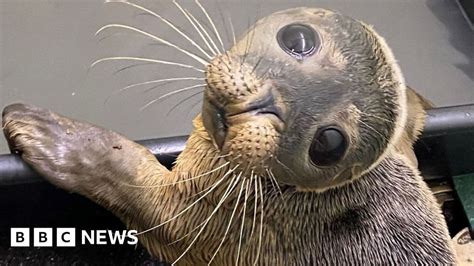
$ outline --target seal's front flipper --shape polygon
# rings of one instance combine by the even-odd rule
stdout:
[[[3,130],[12,150],[21,154],[22,158],[50,182],[64,189],[82,194],[109,207],[116,207],[134,203],[130,197],[137,196],[126,193],[128,185],[142,186],[146,184],[156,184],[167,171],[147,149],[115,132],[64,117],[48,110],[29,105],[19,104],[13,104],[5,108],[3,112]]]

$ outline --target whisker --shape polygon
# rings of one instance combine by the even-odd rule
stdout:
[[[200,104],[202,104],[203,100],[202,97],[201,99],[196,102],[197,103],[192,104],[190,108],[187,113],[187,116],[191,115],[192,110],[197,106]]]
[[[174,82],[175,81],[165,81],[167,82],[160,83],[156,85],[155,85],[143,90],[143,91],[141,92],[146,93],[156,90],[156,89],[164,86]]]
[[[234,26],[230,15],[229,14],[228,18],[230,26],[233,39],[233,45],[236,45],[236,36]]]
[[[112,37],[120,36],[129,35],[128,33],[118,32],[114,32],[116,33],[112,33],[108,35],[102,37],[97,40],[100,43],[107,39],[111,38]]]
[[[141,34],[155,40],[175,49],[185,54],[194,59],[205,66],[207,66],[208,62],[202,58],[193,53],[186,50],[180,47],[173,43],[154,35],[142,30],[135,27],[130,26],[121,24],[107,24],[99,29],[95,34],[96,35],[100,34],[103,31],[109,28],[121,28],[130,30]]]
[[[287,166],[277,158],[277,156],[272,157],[274,158],[277,163],[284,167],[287,171],[295,177],[297,177],[296,173],[294,173],[294,171],[290,168]],[[281,148],[283,147],[278,147]]]
[[[258,205],[258,195],[257,180],[257,176],[256,176],[252,174],[251,177],[251,181],[254,180],[254,198],[255,196],[254,203],[254,207],[253,220],[251,229],[251,233],[249,238],[251,238],[253,235],[254,230],[256,222],[257,211]]]
[[[134,235],[140,235],[149,232],[162,226],[170,222],[180,216],[184,213],[190,209],[215,189],[220,183],[224,181],[226,177],[234,171],[237,167],[237,166],[232,169],[231,169],[220,179],[214,184],[210,190],[205,193],[195,201],[187,207],[182,210],[177,214],[171,218],[157,225],[143,231],[137,233]]]
[[[199,195],[203,193],[204,193],[210,189],[211,189],[212,185],[211,185],[206,188],[198,192],[193,195],[186,197],[186,199],[189,199]]]
[[[262,242],[263,230],[264,206],[263,189],[261,181],[261,178],[258,178],[260,189],[260,199],[261,203],[260,208],[261,208],[260,219],[260,225],[259,240],[258,245],[256,259],[255,257],[254,265],[256,265],[258,261],[260,254],[261,246]]]
[[[231,215],[229,222],[227,226],[223,237],[219,245],[208,263],[209,266],[213,260],[222,246],[226,238],[232,223],[233,218],[236,212],[242,194],[241,191],[238,195],[237,199],[232,212]],[[241,190],[243,187],[242,185],[242,187]]]
[[[94,67],[98,64],[103,62],[110,61],[119,60],[117,61],[123,60],[138,61],[152,63],[168,65],[171,65],[181,67],[195,70],[202,73],[206,72],[202,69],[200,69],[190,65],[178,63],[177,62],[167,61],[154,59],[137,57],[130,57],[125,56],[121,57],[108,57],[99,59],[95,61],[91,64],[89,68],[93,68]]]
[[[176,240],[169,243],[166,245],[172,245],[182,240],[188,236],[202,226],[206,221],[203,221],[189,232],[184,235]],[[199,192],[192,196],[186,198],[188,199],[200,194],[210,189],[213,186],[209,186],[209,187]],[[209,263],[210,265],[210,262]]]
[[[247,41],[247,46],[245,50],[245,54],[243,60],[244,64],[247,58],[248,53],[253,42],[255,35],[255,28],[253,25],[252,30],[252,32],[250,37],[250,41],[248,43]],[[260,4],[257,9],[255,19],[255,23],[258,20],[260,8]]]
[[[176,94],[186,91],[202,87],[207,86],[207,84],[200,84],[196,85],[190,86],[184,88],[173,91],[165,94],[149,102],[139,109],[142,111],[149,107],[151,105],[163,99],[173,95]]]
[[[284,199],[283,194],[277,180],[276,179],[276,178],[271,170],[269,172],[268,170],[267,168],[268,173],[269,173],[271,180],[272,178],[277,188],[281,198],[282,198],[283,201]]]
[[[132,84],[115,91],[109,96],[105,99],[104,104],[108,104],[106,103],[113,97],[131,88],[139,86],[157,83],[161,83],[157,85],[145,90],[145,92],[151,91],[152,90],[160,86],[171,83],[172,82],[180,81],[193,80],[197,80],[201,81],[205,79],[204,78],[192,77],[181,77],[177,78],[172,78],[160,79],[143,82]]]
[[[205,220],[202,222],[190,231],[182,236],[183,237],[178,238],[178,239],[168,243],[167,245],[169,246],[177,243],[181,241],[192,234],[192,233],[200,228],[206,221]]]
[[[231,155],[230,151],[229,153],[226,153],[228,154],[218,156],[217,158],[223,158],[227,157]]]
[[[212,59],[212,56],[211,56],[200,46],[191,38],[182,31],[175,25],[167,19],[163,17],[157,13],[140,5],[126,1],[120,0],[107,0],[106,3],[120,3],[125,4],[144,11],[149,14],[158,19],[167,25],[187,40],[202,53],[209,59]]]
[[[131,88],[144,85],[159,83],[171,81],[177,81],[196,80],[201,81],[205,80],[205,78],[195,77],[178,77],[174,78],[169,78],[153,80],[137,83],[131,84],[119,90],[120,91],[124,91]]]
[[[209,15],[207,11],[202,5],[199,1],[200,0],[195,0],[195,2],[200,8],[207,18],[213,29],[216,36],[217,37],[220,44],[222,48],[222,51],[225,51],[225,48],[223,42],[217,29],[212,19]]]
[[[194,97],[202,93],[203,93],[203,91],[199,91],[199,92],[194,93],[187,97],[182,100],[176,104],[168,111],[166,115],[168,116],[168,115],[180,105]]]
[[[186,9],[185,10],[186,14],[189,16],[200,29],[204,34],[212,45],[216,52],[216,54],[221,54],[221,52],[217,46],[217,45],[204,26],[193,14]]]
[[[259,65],[262,61],[263,60],[263,56],[260,56],[258,60],[254,66],[251,72],[251,74],[255,73],[256,70]]]
[[[199,237],[206,227],[208,223],[213,216],[219,209],[222,204],[227,198],[229,196],[240,180],[241,175],[242,173],[239,174],[239,175],[232,180],[224,194],[215,208],[206,220],[205,224],[201,226],[201,228],[195,237],[184,251],[171,265],[174,265],[188,252]],[[244,183],[242,182],[241,188],[239,193],[241,193],[243,189],[243,185]]]
[[[181,5],[175,0],[173,0],[173,2],[184,16],[185,16],[188,21],[193,27],[199,35],[204,42],[205,44],[208,48],[213,54],[214,56],[218,54],[219,54],[219,50],[218,50],[216,45],[214,43],[214,48],[212,47],[211,46],[208,41],[204,36],[202,32],[190,16],[187,11],[183,9]],[[207,33],[209,40],[210,38],[210,37]]]
[[[149,65],[153,63],[137,63],[135,64],[134,64],[127,66],[121,68],[114,72],[113,75],[116,75],[125,70],[140,66]]]
[[[227,27],[225,18],[224,17],[224,13],[221,6],[219,2],[216,2],[216,6],[219,12],[219,16],[222,22],[222,25],[224,29],[226,38],[229,43],[231,42],[229,32]]]
[[[236,257],[236,261],[235,265],[239,265],[240,252],[241,248],[243,232],[244,227],[245,223],[246,208],[248,196],[249,182],[248,184],[247,180],[244,180],[244,183],[247,183],[246,186],[244,201],[243,209],[242,220],[241,226],[239,239],[238,250]]]
[[[265,169],[268,175],[268,177],[270,181],[272,187],[275,192],[277,192],[276,186],[275,186],[273,181],[268,170],[269,169]]]
[[[245,46],[243,58],[242,56],[240,61],[241,68],[245,62],[245,59],[247,55],[247,47],[249,46],[250,36],[247,34],[245,42]],[[252,30],[250,21],[250,17],[249,16],[247,23],[247,27],[248,31]]]
[[[148,186],[142,185],[133,185],[125,183],[122,184],[124,185],[137,188],[154,188],[170,186],[186,182],[202,177],[217,171],[230,164],[230,162],[227,162],[209,171],[190,178],[181,180],[171,183],[155,185],[150,185],[152,186],[146,185]]]

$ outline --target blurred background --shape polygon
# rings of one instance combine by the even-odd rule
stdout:
[[[94,34],[100,27],[109,23],[118,23],[133,26],[170,41],[197,54],[198,50],[168,26],[157,19],[133,7],[118,3],[105,3],[99,0],[0,0],[0,108],[15,102],[26,102],[47,108],[68,116],[87,121],[119,132],[133,139],[182,135],[190,133],[192,119],[200,110],[200,94],[190,98],[199,88],[174,95],[141,110],[147,103],[168,92],[202,83],[201,81],[184,81],[133,87],[120,92],[121,88],[136,83],[165,78],[194,77],[204,77],[200,72],[168,65],[146,64],[128,61],[103,62],[90,69],[91,63],[98,59],[113,56],[131,56],[172,61],[204,68],[199,63],[172,48],[161,45],[149,38],[125,29],[108,29],[95,36]],[[438,106],[444,106],[474,103],[474,35],[455,0],[315,0],[311,1],[251,0],[201,0],[203,4],[211,15],[227,48],[231,43],[231,21],[238,36],[259,18],[278,10],[300,6],[329,8],[374,25],[376,31],[386,39],[400,65],[408,84]],[[199,43],[203,43],[192,27],[170,0],[135,1],[170,20]],[[207,25],[206,17],[192,0],[177,1],[200,21]],[[0,137],[0,154],[8,152],[4,139]]]

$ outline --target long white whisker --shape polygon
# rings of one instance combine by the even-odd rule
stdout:
[[[144,85],[159,83],[171,81],[177,81],[192,80],[196,80],[200,81],[205,80],[205,78],[195,77],[180,77],[176,78],[169,78],[153,80],[132,84],[122,88],[118,91],[124,91],[131,88]]]
[[[179,3],[175,0],[173,0],[173,2],[177,7],[180,11],[187,19],[194,28],[204,42],[208,48],[213,54],[214,56],[220,53],[219,52],[219,51],[212,48],[208,41],[204,36],[202,32],[198,27],[194,21],[192,20],[187,11],[185,11]]]
[[[198,192],[193,195],[186,197],[186,199],[188,199],[199,195],[206,192],[207,191],[212,188],[212,185],[211,185],[206,188]]]
[[[131,26],[120,24],[109,24],[100,28],[95,34],[96,35],[100,34],[103,31],[109,28],[121,28],[130,30],[141,34],[159,42],[176,49],[177,50],[189,56],[205,66],[207,66],[208,62],[202,58],[193,53],[190,52],[180,47],[175,44],[163,39],[159,37],[142,30]]]
[[[120,0],[107,0],[106,3],[122,3],[133,7],[142,10],[151,15],[157,18],[170,27],[187,40],[202,53],[209,59],[213,58],[204,50],[191,38],[174,25],[174,24],[167,19],[163,17],[157,13],[140,5],[126,1]]]
[[[205,224],[206,220],[205,220],[202,222],[194,228],[189,232],[184,235],[176,240],[172,242],[168,243],[168,245],[171,245],[176,243],[182,240],[188,236],[193,232],[200,228],[201,226]],[[211,186],[198,193],[196,195],[201,193],[211,188],[213,186]],[[232,181],[231,182],[232,184]],[[238,201],[237,202],[238,204]],[[209,263],[210,265],[210,262]]]
[[[212,38],[209,33],[198,19],[190,12],[186,9],[185,10],[185,11],[187,14],[201,30],[210,42],[214,48],[217,54],[221,54],[221,52]]]
[[[184,88],[173,91],[169,93],[167,93],[149,102],[141,108],[140,107],[140,111],[142,111],[149,107],[149,106],[162,99],[170,96],[175,94],[190,90],[197,88],[203,87],[207,85],[208,84],[199,84],[197,85],[189,86]]]
[[[227,226],[223,237],[217,249],[216,250],[208,263],[209,266],[213,260],[222,246],[226,238],[230,228],[239,203],[240,203],[240,200],[242,193],[239,193],[230,218],[229,222]]]
[[[143,186],[138,185],[124,184],[124,185],[132,187],[141,188],[151,188],[164,187],[178,184],[190,181],[207,175],[217,171],[230,164],[230,162],[227,162],[214,169],[199,175],[189,178],[181,180],[171,183],[157,185],[147,186],[141,185]]]
[[[130,57],[124,56],[122,57],[108,57],[99,59],[93,62],[90,66],[90,69],[94,67],[98,64],[106,61],[123,60],[138,61],[152,63],[162,64],[167,65],[171,65],[186,68],[195,70],[204,74],[205,70],[197,68],[193,66],[170,61],[159,60],[155,59],[136,57]]]
[[[201,234],[203,232],[210,220],[213,216],[219,209],[222,204],[228,196],[233,190],[240,180],[241,174],[242,174],[241,172],[238,176],[233,179],[219,202],[213,211],[206,220],[206,222],[201,228],[195,237],[188,246],[185,250],[171,265],[175,265],[191,248]],[[243,188],[243,184],[242,182],[240,193],[242,192]]]
[[[272,187],[275,192],[277,191],[276,186],[275,186],[268,170],[269,169],[265,169],[267,173]]]
[[[236,45],[236,36],[234,27],[231,17],[229,16],[228,18],[230,26],[233,39],[233,45]]]
[[[262,241],[263,230],[264,206],[263,189],[262,185],[261,180],[262,179],[258,178],[260,189],[259,189],[260,194],[261,206],[260,205],[261,211],[260,228],[260,232],[258,246],[256,258],[254,262],[254,265],[256,265],[258,261],[260,254],[261,247]]]
[[[281,198],[284,199],[283,196],[283,194],[277,180],[276,179],[273,173],[267,169],[266,168],[267,173],[268,173],[271,180],[273,180],[272,184],[275,183],[276,187]]]
[[[255,196],[254,201],[254,207],[253,220],[251,230],[250,239],[253,235],[254,229],[255,227],[256,219],[258,204],[258,196],[257,179],[256,181],[257,177],[254,175],[251,176],[251,181],[254,180],[254,192]]]
[[[236,265],[239,265],[240,252],[241,248],[243,232],[244,227],[245,223],[246,208],[248,196],[249,182],[248,183],[246,179],[243,183],[247,182],[246,187],[244,201],[243,209],[242,220],[241,226],[239,239],[238,250],[236,257]]]
[[[175,219],[187,211],[195,205],[202,199],[214,190],[220,183],[224,181],[226,177],[234,171],[238,166],[238,165],[228,171],[224,176],[215,183],[209,191],[205,193],[195,201],[187,207],[171,218],[157,225],[143,231],[137,233],[136,235],[140,235],[148,232],[160,227],[169,222]]]
[[[233,153],[230,152],[229,153],[222,155],[217,156],[217,158],[224,158],[229,156]]]
[[[119,73],[128,69],[134,68],[135,67],[149,65],[153,63],[143,62],[145,63],[137,63],[129,65],[122,67],[119,69],[113,72],[113,75],[117,75]]]
[[[181,241],[187,237],[195,231],[199,229],[199,228],[205,224],[206,220],[205,220],[202,222],[194,228],[189,232],[184,235],[176,240],[169,243],[166,245],[172,245],[176,243]]]
[[[178,107],[185,102],[198,95],[202,93],[203,93],[203,91],[199,91],[195,93],[194,93],[189,96],[188,96],[176,104],[168,111],[166,115],[168,116],[171,113]]]
[[[217,29],[212,19],[209,15],[205,8],[202,5],[199,1],[200,0],[195,0],[195,2],[201,9],[207,18],[212,27],[221,46],[223,51],[225,51],[225,48],[223,42]]]

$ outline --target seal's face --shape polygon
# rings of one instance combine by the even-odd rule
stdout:
[[[273,174],[279,182],[295,186],[303,190],[322,190],[345,183],[358,177],[377,164],[398,137],[405,121],[405,88],[402,77],[390,51],[381,37],[360,22],[327,10],[306,8],[299,8],[283,11],[262,19],[228,52],[215,58],[207,68],[206,76],[208,85],[203,106],[203,122],[214,143],[230,161],[246,171],[252,171],[260,175]]]

